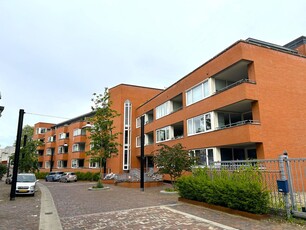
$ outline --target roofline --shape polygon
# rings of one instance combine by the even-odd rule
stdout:
[[[289,48],[294,49],[300,46],[301,45],[306,44],[306,37],[304,36],[302,36],[284,45],[284,47],[285,47]]]
[[[130,84],[120,83],[122,84],[119,84],[113,87],[109,88],[109,90],[122,86],[132,87],[143,88],[156,90],[163,91],[165,90],[163,89],[151,87],[142,86]]]
[[[81,115],[71,119],[65,121],[57,124],[51,127],[51,128],[55,128],[63,126],[67,124],[71,124],[72,123],[80,120],[86,117],[90,117],[94,115],[97,112],[95,111],[91,111],[91,112]]]
[[[181,81],[188,77],[195,72],[215,59],[223,54],[227,51],[235,46],[240,43],[244,43],[246,44],[253,45],[265,48],[272,49],[276,51],[282,52],[293,55],[301,57],[306,57],[306,56],[299,54],[294,50],[289,48],[290,47],[284,47],[270,43],[262,41],[255,39],[249,38],[245,40],[240,39],[216,55],[211,58],[195,69],[168,87],[163,91],[141,105],[136,109],[140,108],[157,97],[161,94],[165,92],[172,87]],[[299,38],[295,40],[297,40],[301,38],[301,37]],[[306,37],[302,36],[304,38]]]

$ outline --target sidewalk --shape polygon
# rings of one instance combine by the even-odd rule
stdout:
[[[64,229],[71,229],[75,230],[82,229],[204,229],[217,229],[226,229],[230,230],[239,229],[273,229],[277,230],[286,229],[306,229],[305,226],[298,226],[286,223],[278,223],[267,220],[259,221],[232,215],[180,202],[177,201],[177,195],[160,194],[161,188],[148,188],[143,192],[138,189],[129,189],[116,186],[110,184],[108,190],[98,191],[88,191],[88,188],[94,184],[85,182],[69,183],[47,183],[42,181],[38,191],[34,197],[18,197],[13,201],[9,200],[10,185],[0,182],[0,230],[13,230],[17,229],[28,230],[45,229],[43,230]],[[47,227],[48,219],[45,218],[51,218],[52,227]],[[59,216],[60,223],[56,221],[57,215]]]

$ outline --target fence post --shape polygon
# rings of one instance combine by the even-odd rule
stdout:
[[[287,180],[286,176],[284,163],[284,159],[287,159],[287,155],[280,155],[279,158],[279,167],[281,175],[281,180]],[[292,217],[291,216],[290,205],[289,201],[289,197],[288,193],[285,193],[283,194],[284,198],[285,206],[287,217],[288,218]]]
[[[285,150],[283,154],[287,157],[283,159],[285,160],[284,161],[286,165],[288,178],[288,184],[290,196],[291,204],[293,210],[296,211],[297,211],[297,208],[295,202],[294,194],[293,183],[293,179],[292,177],[290,163],[288,158],[288,154]]]

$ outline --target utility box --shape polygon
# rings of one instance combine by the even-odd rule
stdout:
[[[286,180],[277,180],[278,191],[283,193],[287,193],[289,192],[288,181]]]

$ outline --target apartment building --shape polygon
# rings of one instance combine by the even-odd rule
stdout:
[[[269,159],[276,158],[286,150],[290,157],[303,157],[305,148],[306,124],[305,116],[306,112],[306,37],[302,36],[284,46],[277,45],[250,38],[238,41],[164,90],[121,84],[110,89],[110,96],[113,103],[112,107],[122,115],[113,122],[121,134],[119,140],[121,144],[119,154],[107,161],[107,172],[121,173],[140,166],[140,117],[144,116],[145,121],[144,130],[146,168],[154,167],[152,153],[159,147],[160,142],[171,146],[179,142],[194,155],[199,157],[201,165],[207,165],[211,161],[251,159]],[[73,119],[74,123],[69,121],[58,125],[41,123],[36,124],[34,128],[46,128],[47,132],[43,136],[46,144],[40,151],[41,168],[47,171],[52,153],[52,148],[59,151],[53,154],[55,168],[73,169],[78,171],[95,170],[95,165],[90,165],[85,153],[89,146],[88,138],[82,139],[73,135],[76,129],[81,129],[86,124],[85,120]],[[60,133],[69,133],[69,142],[59,140]],[[66,156],[60,153],[59,147],[68,145]],[[52,135],[56,135],[54,144],[48,142]],[[74,149],[78,143],[83,143],[78,149]],[[40,138],[39,133],[35,138]]]
[[[290,157],[299,157],[306,156],[305,151],[306,122],[305,118],[306,110],[306,37],[302,36],[284,46],[277,45],[253,39],[241,40],[235,43],[187,75],[137,109],[138,121],[140,116],[145,115],[145,155],[150,163],[152,159],[152,151],[157,149],[160,142],[171,146],[180,143],[201,159],[200,164],[207,165],[211,161],[253,159],[267,159],[276,158],[286,150]],[[134,133],[136,141],[133,151],[138,157],[140,153],[140,129],[138,124]]]
[[[99,167],[98,163],[90,163],[90,157],[85,154],[90,148],[90,144],[89,133],[85,127],[88,121],[88,118],[93,116],[95,112],[90,112],[58,124],[45,123],[41,122],[35,124],[33,139],[40,140],[45,144],[37,148],[39,167],[42,172],[53,171],[76,171],[85,172],[89,171],[94,172],[99,172]],[[121,84],[109,89],[109,93],[112,101],[112,109],[116,110],[121,115],[114,120],[115,127],[114,132],[121,132],[118,141],[121,145],[118,154],[107,161],[106,168],[106,172],[120,173],[131,168],[131,160],[132,156],[131,149],[132,121],[136,121],[136,108],[163,90],[152,88]]]

